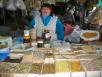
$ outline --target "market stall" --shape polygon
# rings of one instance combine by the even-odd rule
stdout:
[[[57,37],[55,37],[53,36],[54,39],[50,38],[52,37],[49,29],[42,29],[41,28],[42,32],[40,37],[37,36],[37,33],[41,31],[38,28],[38,32],[35,28],[30,29],[27,21],[27,24],[24,24],[25,28],[21,33],[19,28],[18,31],[15,31],[14,29],[14,33],[11,34],[11,36],[4,36],[0,35],[0,77],[102,77],[102,41],[99,41],[100,35],[101,34],[97,31],[99,30],[86,30],[78,29],[79,37],[77,38],[81,39],[80,42],[66,42],[63,40],[58,40]],[[102,11],[102,7],[97,7],[96,11],[91,14],[89,18],[89,22],[94,23],[92,24],[96,23],[101,24],[101,20],[102,16],[101,11]],[[34,0],[34,1],[29,4],[32,4],[31,6],[27,6],[27,8],[31,10],[32,9],[36,8],[37,12],[40,7],[41,3],[47,2],[48,3],[53,3],[53,4],[58,1],[63,2],[70,1],[68,0],[39,0],[41,1]],[[25,5],[20,5],[22,4],[22,0],[15,0],[15,1],[19,1],[18,2],[17,6],[12,8],[10,7],[15,6],[15,2],[13,2],[14,0],[10,0],[9,0],[7,9],[11,10],[15,10],[16,8],[25,9],[26,7],[20,8]],[[79,0],[79,3],[84,4],[85,0]],[[96,16],[96,18],[95,21],[93,17],[95,17],[94,13],[97,13]],[[3,29],[7,31],[9,30],[7,29]],[[35,3],[34,2],[36,2],[37,2],[37,4]],[[23,34],[20,36],[18,35]],[[30,1],[28,0],[27,0],[28,2]],[[99,11],[98,14],[97,11],[98,11]],[[15,24],[10,24],[13,25]],[[34,6],[33,6],[33,2]],[[1,3],[0,5],[1,7]]]
[[[13,51],[9,53],[8,57],[0,63],[0,73],[1,77],[35,77],[63,77],[61,76],[68,77],[101,77],[102,69],[102,43],[100,42],[101,43],[94,42],[94,44],[86,45],[88,44],[74,44],[76,43],[70,44],[70,46],[69,48],[69,44],[67,44],[59,48],[60,47],[46,48],[36,48],[36,45],[30,48],[24,49],[22,47],[20,43],[20,46],[17,48],[13,49]],[[64,52],[61,52],[62,51]]]

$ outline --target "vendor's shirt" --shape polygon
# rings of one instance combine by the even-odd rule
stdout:
[[[60,20],[61,19],[57,19],[56,24],[56,29],[57,39],[60,40],[64,40],[64,34],[63,25]],[[42,21],[44,25],[44,26],[48,26],[48,22],[49,23],[51,18],[53,17],[51,16],[46,16],[48,17],[42,16],[41,17]],[[33,19],[30,24],[31,28],[37,27],[35,25],[35,20]],[[39,20],[38,19],[38,21],[39,21]]]

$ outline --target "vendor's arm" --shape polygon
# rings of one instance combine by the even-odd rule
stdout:
[[[32,21],[30,23],[30,28],[35,28],[35,20],[33,18]]]
[[[64,31],[62,22],[58,19],[56,23],[56,28],[57,38],[58,40],[62,40],[63,42],[64,38]]]

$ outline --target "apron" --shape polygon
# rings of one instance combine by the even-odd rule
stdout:
[[[36,32],[37,36],[37,37],[41,37],[44,30],[44,29],[48,29],[50,31],[51,39],[52,40],[57,40],[56,29],[56,25],[57,17],[55,16],[52,17],[47,25],[48,26],[44,26],[44,25],[40,16],[36,16],[38,17],[35,17],[35,27],[37,34]]]

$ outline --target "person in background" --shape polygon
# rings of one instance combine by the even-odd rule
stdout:
[[[64,13],[63,19],[66,21],[70,21],[74,23],[75,23],[74,12],[73,8],[69,8],[69,10],[68,8],[65,14]]]
[[[51,36],[51,40],[59,40],[63,41],[64,39],[64,34],[63,25],[59,18],[57,16],[53,16],[52,13],[52,8],[50,4],[46,3],[42,4],[40,12],[42,13],[40,15],[35,17],[30,23],[31,28],[35,28],[37,32],[37,37],[40,37],[44,29],[49,29]]]
[[[80,42],[80,33],[79,30],[80,32],[80,28],[77,24],[75,27],[72,23],[73,22],[67,21],[65,21],[64,24],[64,36],[65,34],[64,40],[67,42],[76,43]]]

